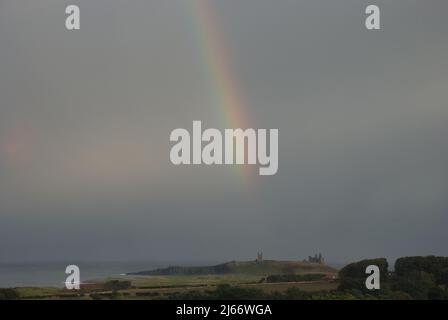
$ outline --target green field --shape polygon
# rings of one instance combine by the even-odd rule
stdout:
[[[181,275],[159,276],[125,276],[105,279],[108,280],[126,280],[131,281],[132,286],[140,288],[154,288],[177,287],[187,287],[208,286],[222,284],[229,284],[233,285],[238,284],[246,284],[259,282],[262,278],[258,275],[242,274],[229,274],[227,275]]]
[[[214,290],[220,285],[226,284],[237,288],[254,289],[260,290],[267,293],[282,292],[294,287],[306,292],[326,291],[333,290],[337,287],[337,282],[331,281],[300,282],[290,283],[260,283],[264,278],[254,275],[243,275],[209,275],[193,276],[189,275],[175,276],[125,276],[98,281],[93,287],[82,286],[81,290],[75,292],[57,288],[38,288],[32,287],[14,288],[18,294],[20,299],[95,299],[100,298],[105,299],[109,298],[120,299],[166,299],[175,294],[190,292],[201,292]],[[103,285],[111,280],[130,281],[132,286],[128,289],[113,291],[104,289]]]
[[[115,298],[128,299],[165,299],[174,294],[193,292],[200,292],[216,290],[217,286],[227,284],[237,288],[251,289],[260,290],[269,294],[276,292],[284,292],[293,287],[305,292],[309,292],[328,291],[336,289],[339,284],[335,281],[292,282],[288,283],[261,283],[263,277],[251,275],[215,275],[197,276],[184,275],[180,276],[146,276],[127,278],[127,280],[131,280],[132,288],[125,290],[119,291],[119,296]]]

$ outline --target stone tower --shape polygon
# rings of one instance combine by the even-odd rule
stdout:
[[[258,263],[262,263],[263,261],[263,255],[262,251],[258,252],[257,251],[257,255],[256,262]]]

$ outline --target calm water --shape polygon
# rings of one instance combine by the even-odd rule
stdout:
[[[207,262],[136,262],[74,262],[70,263],[64,262],[41,262],[37,263],[0,263],[0,288],[11,287],[36,286],[48,286],[63,287],[66,278],[65,269],[68,264],[75,264],[80,268],[81,280],[85,282],[91,280],[114,276],[118,276],[125,273],[147,270],[174,265],[209,265],[215,263]]]

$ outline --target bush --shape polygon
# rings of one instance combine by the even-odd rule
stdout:
[[[175,300],[244,300],[263,299],[267,299],[268,297],[262,290],[254,288],[247,288],[237,287],[231,286],[227,284],[223,284],[217,286],[215,290],[202,291],[192,291],[175,293],[170,295],[169,298]]]
[[[428,294],[430,289],[436,287],[433,275],[427,273],[423,271],[414,271],[409,273],[405,276],[394,276],[392,279],[392,289],[402,291],[407,293],[414,299],[420,299],[418,300],[428,299]]]
[[[109,280],[111,281],[107,281],[104,285],[104,289],[108,291],[112,291],[125,290],[130,289],[132,286],[130,281],[125,281],[113,280]]]
[[[281,274],[277,275],[271,275],[266,278],[266,282],[270,283],[287,282],[294,282],[311,281],[315,281],[322,280],[325,276],[325,274]]]
[[[19,296],[17,292],[13,289],[1,289],[0,287],[0,300],[14,300],[19,299]]]
[[[389,277],[388,270],[388,261],[384,258],[379,258],[375,259],[368,259],[353,263],[346,266],[339,271],[340,283],[338,290],[342,291],[346,291],[355,290],[371,294],[379,295],[379,292],[373,292],[367,289],[365,285],[365,281],[367,276],[366,270],[369,265],[375,265],[379,267],[380,273],[380,277],[382,285],[387,283]]]
[[[387,279],[388,275],[388,261],[384,258],[379,258],[375,259],[368,259],[357,262],[352,263],[346,266],[339,271],[339,276],[342,280],[344,278],[365,279],[366,275],[366,268],[370,265],[375,265],[379,267],[380,271],[380,275],[382,280]]]
[[[426,256],[427,257],[417,256],[415,257],[406,257],[397,259],[395,266],[395,273],[397,276],[406,277],[410,275],[415,274],[415,272],[424,272],[433,275],[435,280],[437,284],[442,285],[442,284],[447,285],[448,283],[448,257]]]

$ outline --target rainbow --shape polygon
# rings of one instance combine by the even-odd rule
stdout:
[[[213,0],[187,0],[188,5],[192,15],[195,27],[195,32],[202,60],[205,62],[206,72],[212,95],[212,101],[219,111],[222,116],[224,128],[240,128],[244,129],[250,127],[246,116],[247,105],[244,101],[243,96],[239,90],[241,88],[239,84],[237,75],[233,72],[232,65],[229,53],[227,52],[223,34],[220,27],[220,18],[213,5]],[[238,165],[239,171],[243,178],[245,185],[248,186],[254,169],[249,165]]]

